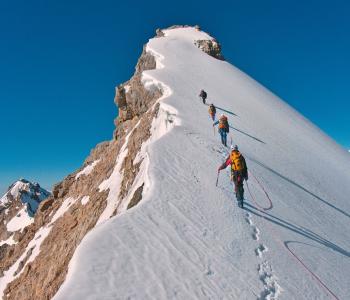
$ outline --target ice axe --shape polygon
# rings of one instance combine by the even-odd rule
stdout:
[[[216,182],[216,186],[217,188],[219,177],[220,171],[218,169]]]

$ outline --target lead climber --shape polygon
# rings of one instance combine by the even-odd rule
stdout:
[[[216,108],[215,108],[214,104],[210,104],[209,109],[208,111],[213,121],[215,121]]]
[[[221,137],[221,141],[224,146],[227,147],[227,135],[229,132],[229,126],[227,117],[223,114],[222,113],[218,121],[214,122],[213,126],[219,124],[218,129],[218,131]]]
[[[203,104],[206,104],[207,93],[202,89],[200,92],[199,97],[201,97],[202,98]]]
[[[229,165],[231,165],[231,174],[230,178],[233,182],[235,187],[235,192],[239,207],[243,209],[244,191],[243,182],[248,180],[248,171],[245,159],[238,149],[237,145],[233,146],[235,147],[231,146],[231,152],[229,156],[226,160],[218,169],[218,173]]]

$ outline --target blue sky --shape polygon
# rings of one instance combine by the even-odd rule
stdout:
[[[2,193],[11,182],[21,177],[37,181],[48,188],[79,167],[96,143],[110,139],[114,128],[113,123],[117,110],[113,102],[114,86],[129,79],[132,74],[143,45],[154,33],[157,27],[163,28],[175,24],[198,24],[221,42],[226,59],[260,82],[294,107],[346,148],[350,148],[349,88],[350,52],[350,23],[348,19],[350,8],[348,1],[286,1],[273,0],[204,2],[194,1],[133,1],[131,6],[128,1],[29,1],[0,1],[0,103],[1,107],[0,130],[0,192]]]

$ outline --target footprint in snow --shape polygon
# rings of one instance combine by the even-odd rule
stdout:
[[[268,251],[268,248],[265,246],[266,245],[260,244],[259,245],[255,250],[256,257],[257,256],[261,258],[262,258],[263,251],[264,252]]]
[[[259,240],[259,235],[260,231],[259,230],[256,226],[252,226],[253,228],[252,238],[255,240]]]
[[[250,225],[254,224],[253,223],[251,219],[249,217],[245,217],[245,221]]]
[[[272,266],[271,268],[270,264],[266,261],[260,264],[259,264],[258,268],[259,278],[263,285],[264,289],[260,294],[258,300],[276,300],[280,294],[282,290],[277,281],[277,277],[273,274]]]

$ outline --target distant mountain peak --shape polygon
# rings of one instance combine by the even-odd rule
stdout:
[[[10,208],[11,204],[12,203],[17,200],[21,202],[24,205],[26,205],[26,210],[28,213],[29,217],[33,217],[41,201],[47,198],[51,193],[44,189],[36,182],[31,182],[23,178],[19,179],[9,186],[8,190],[0,200],[0,206],[4,209]]]

